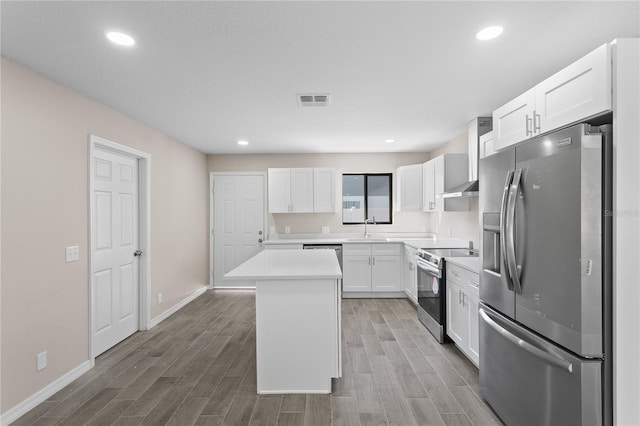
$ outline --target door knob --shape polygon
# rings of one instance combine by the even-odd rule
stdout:
[[[138,250],[137,249],[134,253],[134,256],[140,256],[142,255],[142,251]]]
[[[262,235],[263,233],[263,231],[261,230],[257,232],[259,233],[257,234]]]
[[[261,239],[260,237],[258,240],[259,243],[262,243],[263,241],[262,237]]]

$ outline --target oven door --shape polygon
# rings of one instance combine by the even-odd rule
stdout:
[[[444,301],[445,295],[444,280],[440,270],[418,259],[417,264],[417,278],[418,300],[420,307],[440,325],[444,325]]]

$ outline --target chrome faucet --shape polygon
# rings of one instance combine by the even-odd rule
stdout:
[[[372,218],[374,219],[366,219],[364,223],[365,225],[364,234],[364,238],[369,238],[370,236],[367,231],[367,224],[376,224],[375,217]]]

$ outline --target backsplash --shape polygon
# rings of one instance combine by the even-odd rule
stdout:
[[[476,197],[470,199],[470,209],[466,212],[441,212],[428,214],[430,219],[429,230],[434,233],[445,235],[450,235],[457,238],[473,241],[473,248],[479,248],[480,230],[479,211],[478,207],[479,199]],[[430,153],[431,159],[446,153],[468,153],[468,133],[464,132],[440,148],[435,150]]]

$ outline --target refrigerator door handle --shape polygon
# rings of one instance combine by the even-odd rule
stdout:
[[[522,169],[517,169],[510,187],[507,205],[506,230],[506,256],[509,273],[510,276],[517,293],[522,293],[519,271],[516,263],[515,252],[515,218],[516,200],[522,174]]]
[[[553,365],[570,373],[573,373],[573,367],[571,363],[563,359],[557,357],[525,341],[511,333],[496,322],[481,308],[479,310],[479,314],[485,322],[487,324],[506,339],[535,356],[544,360]]]
[[[507,258],[506,237],[507,233],[506,228],[507,202],[508,198],[509,188],[513,178],[514,171],[508,171],[501,200],[500,215],[500,220],[499,224],[500,230],[500,258],[502,274],[509,290],[513,290],[513,284],[509,275],[509,271],[507,263]]]

